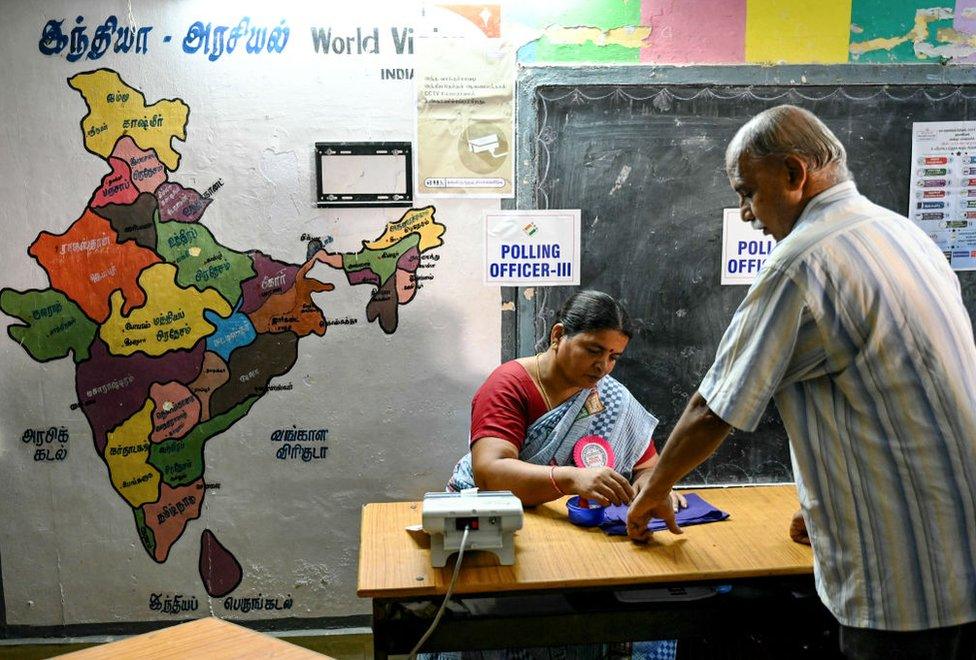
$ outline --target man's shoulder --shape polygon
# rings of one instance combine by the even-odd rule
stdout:
[[[888,229],[903,232],[919,231],[907,218],[872,202],[864,196],[858,195],[836,203],[825,209],[815,218],[804,224],[777,245],[770,257],[770,266],[785,273],[790,273],[801,267],[807,262],[818,258],[831,251],[838,243],[848,240],[851,235],[868,231],[882,226]]]

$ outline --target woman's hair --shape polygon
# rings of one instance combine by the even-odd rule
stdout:
[[[592,332],[604,330],[617,330],[629,338],[633,337],[634,329],[629,315],[617,300],[604,292],[592,290],[583,290],[572,295],[563,305],[557,313],[553,323],[562,323],[567,338],[582,332]]]

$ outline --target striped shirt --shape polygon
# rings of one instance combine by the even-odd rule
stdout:
[[[789,437],[797,489],[813,545],[818,594],[843,625],[888,630],[915,630],[956,625],[976,620],[976,345],[957,279],[937,245],[907,219],[868,201],[849,181],[826,190],[808,203],[791,233],[778,244],[734,316],[699,391],[713,412],[736,428],[754,431],[771,397],[775,400]]]

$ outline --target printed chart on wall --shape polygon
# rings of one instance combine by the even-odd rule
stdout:
[[[976,270],[976,121],[954,122],[918,122],[913,125],[909,217],[932,238],[944,253],[955,270]]]
[[[418,191],[429,196],[512,197],[514,172],[513,110],[515,48],[499,39],[489,39],[481,35],[477,38],[451,37],[429,37],[418,40],[417,89]]]
[[[292,386],[272,383],[297,363],[299,342],[314,335],[324,342],[331,327],[349,320],[327,318],[312,297],[349,284],[361,294],[368,323],[376,323],[387,336],[397,332],[401,310],[418,296],[420,273],[442,245],[446,227],[436,220],[434,206],[408,209],[377,235],[365,236],[358,252],[330,251],[322,241],[310,241],[305,262],[289,263],[257,249],[234,250],[204,224],[208,210],[216,201],[221,179],[202,191],[181,184],[176,175],[182,155],[173,148],[173,140],[186,141],[191,108],[173,93],[158,101],[147,100],[136,84],[108,68],[71,75],[64,89],[65,96],[80,94],[88,111],[78,118],[77,146],[104,160],[111,172],[91,184],[92,197],[62,234],[42,230],[25,250],[47,276],[49,287],[39,290],[3,289],[0,299],[2,312],[17,319],[7,332],[37,363],[73,359],[75,396],[90,429],[93,448],[106,468],[101,476],[131,511],[131,543],[161,565],[199,517],[210,486],[204,448],[207,443],[240,422],[267,393]],[[199,529],[199,579],[208,595],[219,598],[234,591],[253,562],[226,545],[212,529]],[[290,428],[272,435],[278,459],[308,463],[327,457],[329,430]],[[64,460],[70,443],[63,428],[28,430],[23,439],[39,461]],[[156,598],[149,609],[175,612],[196,610],[194,602]],[[292,599],[278,594],[247,607],[271,610],[290,609]],[[342,274],[335,285],[309,276],[316,265]],[[86,438],[84,445],[71,444],[71,451],[93,451]]]

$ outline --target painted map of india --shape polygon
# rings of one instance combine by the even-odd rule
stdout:
[[[318,262],[342,271],[350,285],[367,285],[366,317],[389,335],[397,329],[399,308],[413,300],[420,286],[415,275],[423,254],[441,246],[445,227],[434,220],[434,207],[411,209],[374,239],[365,239],[359,252],[331,253],[314,244],[305,263],[292,264],[255,250],[240,252],[224,247],[203,222],[214,188],[201,193],[172,179],[182,158],[171,143],[186,140],[190,107],[177,97],[151,103],[110,69],[101,69],[72,76],[67,83],[83,97],[88,109],[80,123],[85,149],[105,161],[108,170],[78,218],[60,234],[41,231],[28,250],[51,282],[46,290],[0,291],[0,310],[22,321],[8,327],[9,336],[39,362],[73,357],[77,401],[91,428],[94,448],[105,464],[107,481],[132,511],[135,533],[149,557],[161,564],[201,510],[206,490],[205,445],[240,421],[265,394],[272,379],[287,373],[296,362],[299,340],[310,335],[324,336],[330,325],[311,294],[333,291],[334,285],[308,276]],[[209,529],[201,531],[199,570],[206,591],[215,598],[232,592],[243,579],[241,564]]]

